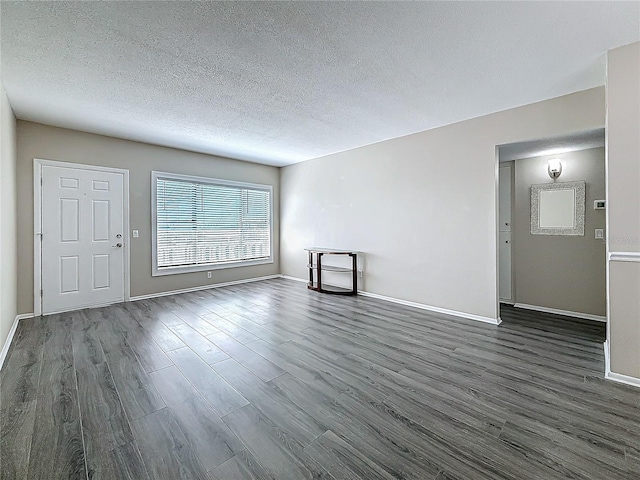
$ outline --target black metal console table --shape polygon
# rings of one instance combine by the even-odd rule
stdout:
[[[309,270],[309,277],[308,288],[323,293],[343,295],[357,295],[357,256],[358,252],[354,251],[313,247],[305,248],[309,256],[309,262],[307,266]],[[329,272],[350,273],[352,277],[352,289],[330,285],[323,285],[322,280],[322,272]],[[351,259],[351,267],[343,267],[323,263],[323,255],[348,255]]]

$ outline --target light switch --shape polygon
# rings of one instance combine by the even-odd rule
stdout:
[[[603,239],[604,237],[604,230],[602,229],[595,229],[595,239]]]
[[[136,230],[133,230],[132,233],[133,238],[138,238],[139,236],[139,232],[136,228]]]

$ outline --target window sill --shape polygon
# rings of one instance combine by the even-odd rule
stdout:
[[[227,269],[234,268],[270,264],[274,264],[274,260],[271,256],[271,258],[234,262],[219,264],[204,264],[195,266],[165,267],[161,268],[153,267],[152,277],[180,274]]]

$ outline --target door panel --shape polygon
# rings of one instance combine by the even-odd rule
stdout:
[[[110,255],[102,254],[93,255],[93,289],[110,288],[110,267],[109,269],[110,261]]]
[[[78,282],[79,276],[79,261],[78,256],[64,256],[60,258],[60,282],[59,289],[60,293],[64,293],[77,292],[79,288]]]
[[[500,301],[509,302],[513,301],[512,272],[512,245],[511,240],[512,218],[512,213],[511,209],[512,203],[512,168],[511,164],[500,165],[499,172],[499,278],[499,297]]]
[[[106,200],[93,200],[93,213],[92,222],[93,242],[108,241],[110,237],[109,227],[110,225],[109,219],[110,215],[110,202]]]
[[[499,231],[511,231],[511,165],[500,166],[499,173]]]
[[[60,219],[61,224],[60,229],[60,242],[78,242],[79,238],[79,225],[80,221],[79,216],[79,200],[74,198],[59,198],[60,208],[59,207]]]
[[[42,312],[48,313],[124,301],[124,252],[122,235],[124,226],[124,179],[122,173],[117,173],[62,167],[42,166]]]
[[[499,297],[501,301],[508,302],[512,300],[511,255],[511,232],[499,232]]]

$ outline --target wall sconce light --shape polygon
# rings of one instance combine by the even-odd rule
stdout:
[[[555,180],[556,179],[561,175],[562,171],[562,165],[560,160],[556,158],[548,160],[548,173],[551,178]]]

